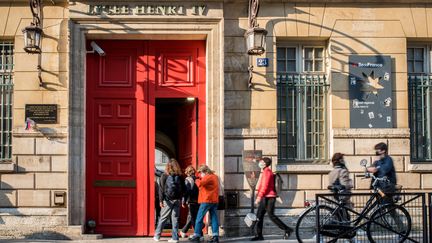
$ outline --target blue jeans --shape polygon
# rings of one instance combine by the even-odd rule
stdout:
[[[212,230],[213,235],[211,236],[218,236],[219,230],[219,226],[217,212],[217,208],[218,204],[216,203],[202,203],[199,208],[195,224],[194,231],[194,235],[198,236],[202,236],[203,221],[207,211],[209,211]]]
[[[171,215],[172,231],[172,239],[177,240],[179,240],[178,233],[178,221],[180,210],[180,200],[164,200],[164,206],[161,210],[161,214],[158,223],[157,227],[155,231],[155,237],[158,238],[160,237],[161,233],[164,228],[166,222],[169,218]]]

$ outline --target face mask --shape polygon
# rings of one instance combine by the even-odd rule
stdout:
[[[204,173],[200,173],[201,178],[202,177],[205,177],[206,174]]]
[[[266,167],[266,166],[265,162],[259,162],[258,166],[262,169]]]
[[[379,156],[383,154],[384,153],[380,153],[379,151],[376,151],[376,155]]]

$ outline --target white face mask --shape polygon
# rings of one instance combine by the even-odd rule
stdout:
[[[262,169],[266,167],[266,166],[265,162],[261,161],[262,162],[259,162],[258,166]]]
[[[200,173],[200,175],[202,178],[205,177],[206,174],[204,173]]]

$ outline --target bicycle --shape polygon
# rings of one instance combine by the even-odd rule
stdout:
[[[335,239],[328,242],[335,242],[339,239],[345,239],[352,240],[356,235],[356,231],[360,229],[366,231],[369,242],[382,242],[386,240],[396,240],[396,242],[403,242],[408,239],[411,229],[411,217],[408,211],[404,207],[397,205],[391,195],[387,195],[377,186],[381,183],[389,183],[388,178],[377,178],[372,174],[367,172],[361,177],[370,178],[374,180],[372,184],[373,192],[360,213],[355,211],[346,205],[342,199],[343,196],[350,196],[350,194],[339,193],[345,188],[339,186],[337,187],[329,186],[329,188],[332,191],[337,202],[332,201],[337,207],[321,204],[309,206],[300,216],[297,222],[296,229],[296,235],[298,242],[302,243],[307,239],[305,234],[302,231],[306,228],[313,229],[315,235],[331,237]],[[320,231],[317,233],[317,221],[319,219]],[[366,168],[366,160],[359,163]],[[352,220],[350,216],[350,213],[354,216]],[[317,219],[317,211],[319,218]]]

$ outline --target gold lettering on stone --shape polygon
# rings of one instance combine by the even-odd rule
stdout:
[[[180,15],[185,15],[186,14],[184,10],[184,7],[183,6],[179,6],[178,9],[177,14]]]
[[[176,6],[168,6],[167,11],[167,15],[175,15],[176,13]]]
[[[89,5],[88,15],[93,15],[153,15],[160,15],[165,16],[182,15],[186,15],[186,10],[184,6],[180,5]],[[200,6],[196,5],[191,7],[191,15],[206,15],[206,5],[202,5]]]
[[[165,15],[165,6],[157,6],[156,9],[156,14],[159,15]]]
[[[146,13],[145,10],[145,6],[141,6],[143,5],[139,6],[136,6],[135,9],[134,13],[138,15],[144,15]]]
[[[148,6],[147,9],[147,14],[149,14],[154,15],[155,13],[155,7],[153,6]]]

